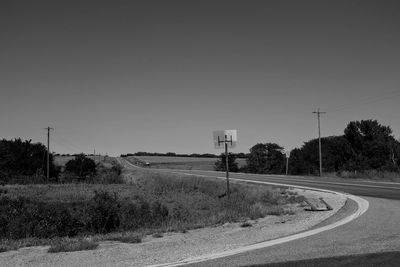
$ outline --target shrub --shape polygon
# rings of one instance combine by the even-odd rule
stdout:
[[[165,221],[168,216],[168,212],[169,214],[167,207],[163,205],[158,201],[155,201],[151,206],[151,215],[152,223],[155,225],[161,225],[161,223]]]
[[[64,252],[68,252],[86,250],[92,250],[97,248],[99,244],[89,239],[84,239],[72,240],[66,239],[68,240],[62,240],[54,244],[49,248],[48,252],[51,253]]]
[[[251,227],[252,225],[252,224],[248,222],[245,222],[240,225],[242,228]]]
[[[76,235],[81,224],[77,218],[72,217],[67,205],[62,203],[49,203],[35,202],[25,198],[12,199],[5,197],[0,200],[0,237],[12,238],[14,239],[18,238],[33,237],[48,238],[58,236],[71,236]]]
[[[75,156],[75,159],[70,160],[66,163],[65,168],[66,171],[73,173],[80,177],[82,179],[86,178],[88,176],[92,176],[97,173],[96,172],[96,165],[93,159],[87,158],[84,154],[80,154]]]
[[[115,193],[113,197],[109,192],[99,192],[95,191],[95,195],[89,204],[88,209],[88,213],[90,218],[89,225],[89,229],[94,232],[99,233],[106,233],[115,230],[119,227],[120,222],[119,213],[119,204]]]

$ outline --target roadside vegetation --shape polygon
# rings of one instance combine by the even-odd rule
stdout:
[[[67,250],[76,247],[90,247],[83,237],[88,236],[99,236],[94,242],[101,240],[117,240],[122,242],[139,243],[143,235],[152,235],[162,238],[162,233],[170,231],[185,232],[190,229],[232,222],[244,222],[249,219],[255,219],[269,215],[293,214],[293,204],[304,201],[302,197],[285,190],[245,185],[232,185],[232,193],[229,201],[223,195],[225,191],[225,183],[221,181],[209,180],[202,178],[170,175],[138,170],[136,174],[138,178],[133,184],[96,184],[78,183],[74,184],[20,185],[9,185],[1,186],[0,207],[0,234],[2,250],[13,249],[23,245],[42,244],[51,244],[54,252],[63,247]],[[62,243],[59,238],[64,238]]]
[[[323,172],[331,176],[346,178],[362,178],[380,180],[400,181],[400,141],[393,136],[390,127],[381,125],[375,120],[351,121],[344,130],[344,135],[338,136],[333,136],[321,138]],[[286,156],[282,147],[273,143],[266,143],[264,144],[258,144],[252,147],[247,157],[247,172],[253,173],[270,174],[285,174]],[[304,143],[301,148],[297,148],[291,151],[289,159],[289,174],[294,175],[317,175],[319,171],[319,166],[318,139],[314,139]]]

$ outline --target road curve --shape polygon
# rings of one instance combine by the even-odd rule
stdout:
[[[345,181],[341,179],[318,180],[318,178],[276,176],[244,174],[231,174],[231,177],[243,180],[252,180],[319,188],[365,196],[375,196],[373,197],[363,197],[370,202],[369,210],[362,216],[347,224],[325,232],[286,243],[213,260],[192,264],[189,266],[246,266],[256,264],[260,264],[326,257],[389,251],[400,251],[400,184],[392,183],[383,183],[353,180]],[[223,177],[225,173],[198,171],[176,171],[178,172],[219,177]]]
[[[242,266],[309,259],[324,257],[329,257],[356,254],[373,253],[387,251],[400,251],[400,184],[394,183],[329,178],[290,176],[278,176],[231,173],[229,177],[244,180],[263,181],[273,183],[324,189],[363,196],[369,203],[369,210],[356,220],[349,223],[328,231],[289,242],[273,246],[216,259],[192,264],[187,266]],[[170,170],[162,171],[186,173],[223,178],[225,174],[221,172],[186,170]]]

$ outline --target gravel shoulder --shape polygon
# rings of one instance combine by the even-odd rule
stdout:
[[[161,238],[155,238],[151,236],[146,236],[141,244],[129,244],[108,241],[102,242],[96,250],[89,251],[67,252],[53,254],[47,253],[49,246],[43,246],[23,248],[16,251],[11,251],[0,253],[0,266],[143,266],[178,261],[202,255],[225,251],[289,235],[307,230],[324,221],[339,211],[344,206],[347,198],[343,195],[299,189],[295,189],[299,194],[309,198],[317,198],[322,197],[334,210],[317,212],[305,211],[303,207],[296,207],[295,215],[270,216],[250,222],[253,226],[242,228],[240,223],[229,223],[218,226],[192,230],[185,233],[167,233]]]

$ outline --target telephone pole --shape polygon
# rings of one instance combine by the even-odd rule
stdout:
[[[319,108],[317,109],[319,110],[312,112],[315,114],[317,114],[318,120],[318,125],[319,141],[319,172],[320,178],[322,175],[322,158],[321,143],[321,139],[320,122],[320,114],[324,114],[327,112],[321,112]]]
[[[289,163],[290,152],[286,152],[286,177],[288,175]]]
[[[226,140],[227,140],[227,135],[225,135],[225,142],[224,140],[225,145],[226,167],[226,173],[227,189],[227,194],[229,200],[230,198],[230,194],[229,177],[229,159],[228,148],[228,144]]]
[[[50,127],[48,127],[44,129],[47,129],[47,174],[46,172],[47,176],[47,183],[49,183],[49,173],[50,167],[49,169],[50,163],[49,165],[50,156],[49,158],[50,150],[50,130],[52,130],[54,129]]]

